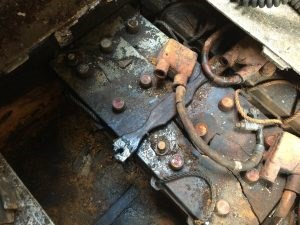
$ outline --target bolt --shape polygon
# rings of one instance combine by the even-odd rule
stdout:
[[[77,75],[81,78],[88,78],[91,74],[89,73],[90,69],[88,64],[79,64],[77,67]]]
[[[159,141],[157,145],[157,150],[160,151],[158,152],[162,154],[165,153],[167,146],[166,142],[161,140],[162,141]]]
[[[100,41],[100,46],[101,50],[105,53],[111,53],[113,50],[113,45],[112,40],[108,38],[105,38]]]
[[[146,74],[142,75],[140,77],[140,86],[145,89],[150,88],[152,85],[152,77],[150,75]]]
[[[133,34],[134,34],[138,33],[139,29],[139,23],[137,19],[133,18],[131,19],[129,19],[126,24],[126,28],[128,33]]]
[[[182,156],[178,154],[173,155],[170,159],[169,164],[171,168],[172,169],[177,171],[182,169],[184,165],[184,160]]]
[[[252,169],[246,172],[244,177],[246,181],[246,182],[250,183],[254,183],[258,181],[260,177],[259,174],[259,170],[257,169]]]
[[[232,110],[234,106],[234,100],[232,98],[228,97],[225,97],[221,99],[219,103],[219,109],[224,112],[227,112]]]
[[[118,113],[122,112],[126,109],[126,105],[124,100],[122,98],[116,97],[118,98],[114,98],[112,102],[112,107],[114,112]]]
[[[196,124],[195,128],[197,132],[197,134],[201,137],[205,136],[208,132],[208,128],[206,124],[202,123],[197,123],[199,124]]]
[[[78,58],[76,54],[74,53],[68,53],[66,56],[67,63],[71,66],[76,66],[78,63]]]
[[[229,203],[226,201],[222,199],[220,200],[218,200],[216,204],[216,210],[217,214],[221,216],[225,216],[228,215],[231,209]]]

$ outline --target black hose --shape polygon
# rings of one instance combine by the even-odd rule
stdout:
[[[285,4],[289,3],[291,7],[295,9],[299,14],[300,12],[300,0],[236,0],[236,1],[239,5],[246,6],[258,7],[262,8],[266,6],[269,8],[273,7],[273,6],[277,7],[281,4]]]
[[[176,101],[177,111],[183,124],[184,128],[192,142],[197,148],[199,150],[210,158],[217,163],[221,165],[234,172],[247,171],[255,167],[259,164],[262,159],[265,148],[263,142],[263,134],[261,128],[257,133],[257,143],[252,154],[249,159],[243,162],[231,160],[221,155],[216,151],[208,146],[204,140],[198,136],[193,124],[187,113],[184,102],[186,90],[184,86],[178,86],[176,89]]]
[[[266,6],[269,8],[273,7],[273,6],[277,7],[281,4],[286,4],[292,0],[237,0],[238,4],[244,6],[248,7],[246,6],[258,7],[262,8]]]
[[[300,0],[292,0],[288,3],[300,14]]]

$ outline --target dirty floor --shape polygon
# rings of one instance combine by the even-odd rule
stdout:
[[[163,196],[151,189],[149,181],[151,176],[145,173],[143,169],[133,160],[124,165],[119,164],[113,159],[111,146],[114,136],[103,128],[96,127],[86,114],[74,106],[70,106],[71,109],[65,110],[40,133],[29,139],[18,141],[3,153],[5,157],[28,188],[57,225],[88,225],[95,224],[97,220],[103,214],[132,186],[138,190],[137,198],[118,216],[113,224],[118,225],[128,224],[135,225],[175,225],[184,224],[184,218],[173,215],[180,215],[169,201]]]

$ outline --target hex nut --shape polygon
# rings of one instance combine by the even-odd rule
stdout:
[[[100,42],[100,47],[101,51],[108,54],[108,53],[112,53],[113,51],[113,43],[111,39],[109,38],[103,38]]]
[[[133,18],[129,19],[126,23],[126,28],[127,32],[131,34],[135,34],[139,32],[139,21],[137,19]]]
[[[140,76],[140,82],[139,82],[141,87],[145,89],[147,89],[151,87],[152,85],[152,79],[151,75],[145,74],[144,74]]]
[[[222,199],[218,200],[215,207],[216,211],[217,214],[221,216],[225,216],[229,214],[231,210],[231,208],[228,202]]]
[[[181,170],[183,168],[184,164],[184,160],[182,156],[178,154],[173,155],[170,159],[169,164],[171,169],[177,171]]]
[[[252,169],[246,172],[244,178],[247,183],[251,184],[255,183],[260,179],[259,170],[254,168],[255,169]]]
[[[81,63],[83,64],[79,64],[76,69],[77,69],[77,75],[81,78],[87,78],[91,76],[89,65],[87,64]]]
[[[220,110],[224,112],[228,112],[232,110],[233,109],[235,104],[233,99],[230,97],[225,97],[220,100],[218,105]]]
[[[123,112],[126,108],[126,106],[125,102],[122,98],[118,97],[116,98],[114,98],[112,102],[112,108],[114,112],[119,113]]]

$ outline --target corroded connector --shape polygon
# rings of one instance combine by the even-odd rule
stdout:
[[[167,75],[168,69],[172,69],[176,71],[176,75],[174,79],[173,86],[176,87],[180,85],[186,86],[187,82],[193,71],[197,61],[197,54],[188,48],[171,38],[165,45],[159,54],[157,61],[157,65],[155,71],[154,70],[155,75],[161,79],[164,79]]]
[[[275,182],[277,176],[280,171],[290,174],[296,174],[300,175],[300,138],[285,131],[278,140],[277,144],[274,145],[270,153],[270,157],[266,161],[264,166],[261,171],[260,176],[265,179],[271,182]]]

